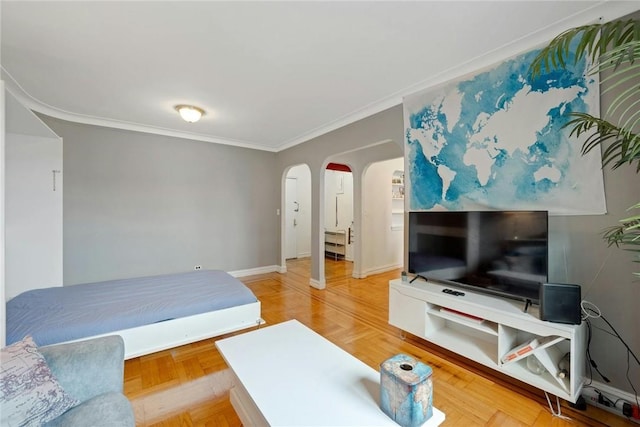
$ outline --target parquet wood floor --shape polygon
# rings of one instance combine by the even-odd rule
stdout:
[[[572,419],[567,420],[552,416],[543,393],[495,373],[410,335],[403,339],[401,332],[388,324],[388,280],[399,277],[399,271],[373,275],[365,279],[352,279],[350,262],[326,260],[327,289],[319,290],[309,287],[310,259],[288,261],[286,274],[270,273],[241,279],[261,300],[263,320],[269,325],[295,318],[378,371],[381,362],[398,353],[409,354],[430,365],[434,371],[434,404],[447,415],[444,427],[495,426],[613,426],[637,425],[591,406],[585,411],[572,410],[565,401],[561,412]],[[229,401],[230,372],[214,345],[215,338],[128,360],[125,364],[125,393],[134,406],[137,426],[241,426],[240,422]],[[257,359],[265,349],[246,349],[254,352]]]

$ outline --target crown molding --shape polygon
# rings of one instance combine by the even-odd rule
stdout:
[[[501,62],[509,58],[546,44],[556,36],[567,29],[592,23],[611,21],[640,10],[640,3],[633,1],[614,1],[604,0],[589,8],[512,41],[489,52],[458,65],[445,70],[431,77],[333,121],[285,142],[278,147],[277,151],[282,151],[320,136],[398,105],[402,104],[404,97],[434,88],[445,83]]]
[[[30,110],[56,118],[72,122],[105,127],[179,138],[225,145],[271,152],[276,152],[277,149],[247,142],[215,137],[207,135],[159,127],[124,121],[80,114],[67,111],[61,109],[44,103],[28,93],[4,67],[0,66],[2,74],[2,78],[5,82],[6,90],[10,93],[23,105]]]
[[[85,115],[69,112],[42,102],[26,92],[4,68],[0,67],[7,90],[29,109],[37,112],[68,121],[160,135],[271,152],[279,152],[303,143],[383,111],[401,104],[404,97],[436,87],[447,82],[500,62],[506,59],[546,43],[561,32],[574,27],[600,21],[610,21],[640,10],[640,4],[633,1],[614,1],[604,0],[587,9],[520,38],[459,65],[445,70],[420,82],[334,120],[282,143],[276,147],[269,147],[253,143],[176,130],[117,120]]]

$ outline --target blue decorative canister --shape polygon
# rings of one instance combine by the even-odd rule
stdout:
[[[383,411],[398,424],[404,427],[414,427],[423,425],[433,414],[433,401],[432,368],[407,355],[399,354],[384,361],[380,366],[381,383],[380,394],[380,404]]]

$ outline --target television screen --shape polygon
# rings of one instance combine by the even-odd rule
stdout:
[[[548,281],[548,215],[546,211],[428,211],[409,213],[408,249],[408,271],[429,280],[434,280],[511,298],[531,301],[538,304],[540,284]]]

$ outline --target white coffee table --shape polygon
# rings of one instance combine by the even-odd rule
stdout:
[[[244,426],[398,426],[379,408],[380,376],[378,372],[297,321],[293,320],[217,341],[216,346],[237,378],[231,392],[231,402]],[[445,418],[445,414],[433,407],[433,415],[424,426],[438,426]]]

